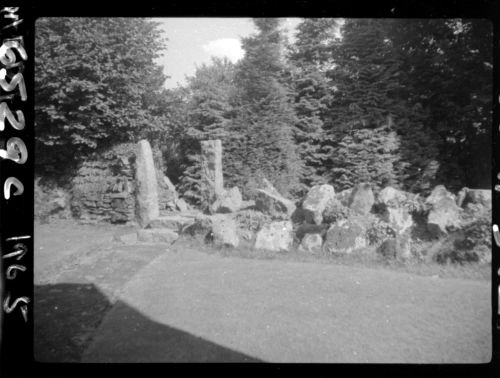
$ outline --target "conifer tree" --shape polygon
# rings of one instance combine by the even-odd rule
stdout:
[[[285,195],[294,193],[299,187],[299,180],[302,167],[293,135],[293,126],[296,121],[290,89],[286,84],[286,71],[283,34],[280,28],[280,18],[258,18],[254,20],[258,33],[243,39],[242,44],[245,54],[237,69],[235,80],[238,90],[238,117],[233,126],[235,141],[241,148],[235,156],[238,165],[246,167],[237,181],[249,192],[258,185],[256,181],[261,177],[266,177]]]
[[[388,42],[384,28],[384,20],[366,19],[351,19],[346,21],[343,27],[343,39],[341,44],[336,50],[336,65],[329,73],[339,91],[336,94],[326,137],[331,158],[328,163],[330,181],[340,190],[350,187],[360,182],[367,181],[377,186],[394,185],[396,181],[394,164],[397,160],[398,139],[393,120],[397,100],[393,93],[398,87],[396,74],[399,67]]]
[[[331,86],[333,85],[325,73],[332,64],[332,46],[335,42],[335,29],[337,25],[337,20],[330,18],[306,18],[297,27],[296,40],[291,50],[289,58],[293,68],[293,85],[295,96],[295,108],[297,119],[295,130],[295,137],[304,166],[302,181],[309,186],[325,181],[324,173],[324,163],[328,157],[323,148],[324,120],[328,112],[332,96]]]

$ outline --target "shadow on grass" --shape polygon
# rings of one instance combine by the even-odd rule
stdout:
[[[34,287],[34,357],[37,362],[81,362],[81,358],[94,337],[96,341],[92,349],[82,362],[262,362],[254,358],[232,350],[183,331],[152,321],[125,303],[120,301],[113,305],[101,291],[93,284],[64,284],[40,285]],[[112,319],[107,322],[102,334],[94,334],[106,314],[113,307]]]

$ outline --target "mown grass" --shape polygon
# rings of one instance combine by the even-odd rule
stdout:
[[[308,253],[299,251],[295,245],[289,252],[279,252],[263,250],[257,250],[248,245],[243,245],[236,248],[220,246],[204,243],[201,238],[181,237],[176,244],[180,242],[187,247],[209,254],[216,254],[223,257],[235,257],[247,259],[272,260],[277,260],[313,263],[331,264],[379,269],[387,269],[425,276],[431,276],[443,278],[457,278],[477,280],[490,280],[492,275],[492,268],[490,264],[467,263],[460,264],[456,263],[442,264],[434,261],[430,255],[425,259],[413,259],[406,261],[387,260],[377,255],[374,247],[369,247],[363,250],[344,255],[331,255],[323,253]],[[428,255],[424,250],[419,255]],[[422,248],[427,247],[422,244]]]

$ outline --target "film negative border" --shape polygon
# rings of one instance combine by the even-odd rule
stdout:
[[[33,66],[34,58],[32,21],[28,19],[26,9],[22,7],[1,7],[0,12],[0,187],[0,240],[1,262],[1,316],[2,330],[0,336],[2,365],[9,367],[16,361],[24,361],[32,354],[33,304],[33,128]]]

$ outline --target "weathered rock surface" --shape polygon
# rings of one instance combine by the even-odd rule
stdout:
[[[468,206],[469,204],[473,204],[477,205],[482,206],[487,210],[492,210],[492,195],[491,190],[479,189],[469,189],[465,197],[463,204],[464,206]]]
[[[177,209],[182,212],[187,212],[189,211],[189,207],[188,206],[184,199],[180,198],[176,200],[175,203]]]
[[[374,194],[369,183],[361,183],[354,187],[352,191],[351,195],[349,199],[349,208],[350,208],[357,213],[363,215],[369,213],[371,209],[375,202]]]
[[[235,186],[229,190],[225,190],[220,199],[216,200],[212,206],[212,212],[217,213],[232,213],[237,211],[243,206],[243,201],[241,193],[239,189]]]
[[[460,228],[461,224],[461,209],[457,206],[454,195],[449,192],[446,189],[443,185],[438,185],[431,193],[425,202],[426,206],[429,206],[429,211],[427,221],[427,228],[430,234],[434,237],[439,237],[446,234],[451,230]]]
[[[293,241],[293,227],[291,221],[277,221],[264,225],[262,228],[257,234],[254,246],[255,249],[263,249],[273,251],[287,251],[291,248]]]
[[[382,211],[382,219],[391,225],[392,228],[400,235],[413,226],[414,222],[408,208],[404,205],[407,200],[407,194],[391,187],[387,187],[381,190],[377,198],[377,202]]]
[[[151,219],[157,218],[159,215],[159,207],[157,187],[156,174],[151,147],[147,140],[141,140],[138,144],[136,152],[136,174],[138,222],[143,227],[147,225]]]
[[[237,224],[233,218],[229,215],[225,214],[216,214],[210,217],[211,225],[211,233],[210,237],[215,245],[222,246],[237,247],[239,244],[239,239],[238,235]]]
[[[141,242],[156,243],[166,243],[170,244],[176,241],[179,235],[174,231],[167,229],[142,229],[137,231],[137,240]]]
[[[223,182],[222,159],[222,146],[220,140],[208,140],[201,142],[201,189],[202,195],[207,204],[211,204],[221,197],[224,192]]]
[[[323,243],[323,239],[321,235],[322,234],[315,233],[311,233],[313,234],[306,234],[303,238],[299,247],[299,251],[302,252],[316,253],[321,251]]]
[[[366,247],[368,243],[365,233],[365,229],[360,221],[353,219],[345,219],[337,222],[335,224],[331,225],[326,234],[325,242],[323,247],[326,252],[334,254],[347,254],[352,252],[355,250]]]
[[[302,212],[306,222],[310,223],[321,224],[323,220],[323,213],[328,203],[335,198],[335,192],[333,186],[326,184],[322,185],[317,185],[312,187],[309,191],[304,200],[302,204]]]
[[[353,190],[352,188],[350,189],[346,189],[337,193],[336,192],[335,199],[338,200],[344,206],[348,207],[349,205],[349,201]]]
[[[256,208],[260,211],[273,217],[279,219],[289,219],[295,211],[296,207],[292,201],[285,198],[278,193],[274,193],[263,189],[257,189]]]

